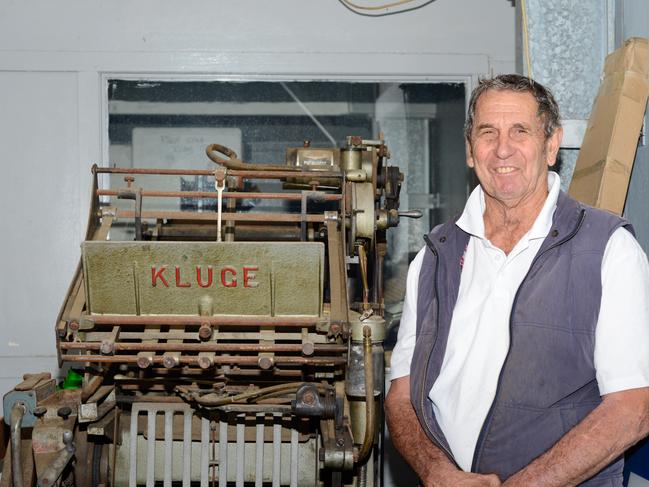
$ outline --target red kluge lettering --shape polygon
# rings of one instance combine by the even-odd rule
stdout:
[[[197,282],[200,287],[205,288],[209,287],[212,285],[213,279],[213,267],[211,266],[207,266],[207,283],[205,284],[203,283],[201,273],[201,266],[196,266],[196,270]]]
[[[237,287],[236,271],[233,267],[227,266],[222,268],[221,275],[221,282],[224,287]],[[232,278],[228,280],[226,277],[226,273],[230,273],[232,276]]]
[[[254,288],[258,287],[259,283],[255,281],[256,277],[256,273],[254,272],[259,270],[258,266],[243,266],[243,270],[244,288]]]
[[[190,287],[190,283],[186,282],[185,283],[181,282],[181,271],[179,266],[175,266],[175,279],[176,287],[181,287],[185,288]]]
[[[166,266],[161,266],[158,270],[155,266],[151,266],[151,277],[152,287],[156,287],[158,278],[165,287],[169,287],[168,282],[163,275],[164,271],[166,270]]]

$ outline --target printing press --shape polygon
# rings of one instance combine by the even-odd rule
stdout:
[[[47,373],[25,374],[25,380],[3,397],[4,417],[12,434],[0,486],[9,486],[267,486],[381,486],[384,375],[383,342],[386,330],[383,287],[388,228],[398,225],[400,218],[421,216],[417,211],[399,212],[399,193],[403,176],[397,167],[388,166],[389,151],[382,138],[367,140],[350,136],[343,147],[322,149],[305,146],[286,150],[286,164],[247,163],[229,148],[213,143],[205,152],[215,164],[213,169],[146,169],[93,166],[94,181],[86,239],[81,245],[81,259],[54,327],[59,364],[68,373],[62,386]]]

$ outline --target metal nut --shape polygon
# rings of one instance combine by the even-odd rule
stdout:
[[[57,415],[65,420],[72,414],[72,409],[68,406],[62,406],[64,407],[60,407],[57,411]]]
[[[268,370],[273,367],[274,363],[274,361],[271,357],[263,356],[258,358],[258,365],[261,369],[266,370]]]

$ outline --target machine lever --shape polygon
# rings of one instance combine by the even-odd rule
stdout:
[[[226,170],[222,168],[217,168],[215,171],[215,188],[217,192],[217,243],[222,241],[221,233],[222,217],[222,195],[225,188]]]
[[[413,209],[414,210],[410,210],[398,211],[398,213],[399,217],[403,217],[417,219],[421,218],[423,216],[423,212],[421,210]]]
[[[38,487],[50,487],[54,485],[71,459],[74,455],[76,450],[73,440],[73,433],[69,430],[64,430],[63,435],[63,441],[65,446],[54,460],[42,473],[37,482]]]

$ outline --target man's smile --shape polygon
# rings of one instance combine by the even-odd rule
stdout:
[[[516,168],[511,166],[504,166],[502,167],[497,167],[493,170],[498,174],[507,174],[512,172],[516,170]]]

